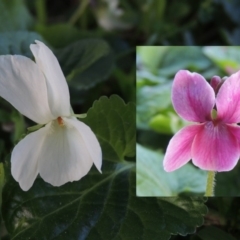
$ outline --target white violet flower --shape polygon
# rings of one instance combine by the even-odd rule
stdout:
[[[25,192],[32,186],[38,174],[47,182],[55,186],[60,186],[68,182],[79,180],[88,173],[93,163],[101,173],[102,155],[99,143],[95,135],[87,125],[77,120],[75,116],[71,113],[70,99],[68,86],[59,64],[56,58],[50,49],[40,41],[36,41],[36,44],[31,44],[30,48],[35,58],[36,63],[30,59],[26,57],[18,55],[6,55],[0,56],[0,95],[14,106],[17,110],[30,119],[37,123],[45,126],[36,131],[29,134],[14,147],[11,157],[11,171],[14,178],[20,185]]]

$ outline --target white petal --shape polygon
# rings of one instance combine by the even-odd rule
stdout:
[[[35,58],[37,64],[45,75],[47,83],[49,104],[53,115],[57,118],[59,116],[70,116],[70,100],[69,91],[67,83],[57,59],[52,52],[46,45],[39,41],[35,41],[37,44],[30,44],[30,48]]]
[[[73,126],[74,126],[83,140],[88,151],[91,156],[92,160],[97,168],[99,172],[101,172],[102,158],[102,153],[100,145],[95,135],[92,131],[87,125],[80,121],[74,118],[68,118],[64,120]]]
[[[38,166],[39,156],[41,152],[43,143],[45,138],[50,127],[50,122],[49,124],[35,132],[29,134],[14,147],[11,157],[11,171],[13,176],[15,180],[19,182],[21,188],[26,191],[32,186],[35,179],[38,173]]]
[[[9,102],[20,112],[35,122],[43,124],[49,122],[53,117],[50,111],[49,106],[47,99],[47,89],[46,82],[44,76],[37,65],[30,59],[23,56],[17,56],[5,55],[0,57],[0,96],[7,100]]]
[[[67,122],[64,123],[67,125],[60,127],[56,121],[52,121],[52,127],[51,132],[45,140],[40,156],[39,168],[39,172],[42,178],[54,186],[59,186],[64,184],[70,181],[76,181],[80,179],[88,173],[93,163],[91,156],[86,146],[84,141],[74,127],[69,126]]]

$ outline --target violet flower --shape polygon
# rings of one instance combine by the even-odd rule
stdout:
[[[168,172],[173,171],[181,167],[191,159],[194,165],[204,170],[213,171],[229,171],[233,169],[238,162],[240,151],[240,128],[237,124],[240,120],[240,71],[235,73],[225,80],[218,90],[216,97],[214,90],[206,80],[199,73],[191,73],[186,70],[180,70],[175,76],[172,89],[172,100],[174,108],[178,115],[184,119],[195,123],[185,127],[176,133],[170,141],[163,161],[164,169]]]
[[[30,48],[35,58],[35,62],[26,57],[18,55],[6,55],[0,56],[0,96],[10,102],[17,110],[30,119],[39,124],[35,127],[40,129],[29,134],[18,143],[14,148],[11,157],[11,172],[15,180],[19,182],[21,188],[25,191],[29,190],[33,184],[38,174],[47,182],[55,186],[60,186],[68,182],[78,181],[88,173],[94,163],[99,172],[101,172],[102,158],[102,153],[100,145],[95,135],[87,125],[77,120],[71,109],[69,91],[67,83],[57,59],[49,48],[43,43],[35,40],[36,44],[31,44]]]

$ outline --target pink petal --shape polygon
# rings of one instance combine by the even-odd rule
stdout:
[[[191,158],[191,148],[194,138],[203,126],[202,124],[197,125],[196,123],[195,125],[187,126],[182,129],[176,133],[170,141],[168,146],[166,152],[163,162],[164,170],[168,172],[173,171],[181,167],[187,163]]]
[[[240,126],[231,124],[230,126],[230,124],[226,124],[227,126],[227,127],[232,134],[232,136],[233,134],[238,141],[239,143],[239,147],[240,145]]]
[[[239,144],[235,136],[231,132],[231,130],[228,125],[224,124],[219,124],[215,126],[212,122],[206,122],[203,128],[199,131],[194,140],[192,148],[192,160],[195,165],[204,170],[215,171],[229,171],[233,169],[238,162],[239,154]]]
[[[232,75],[229,78],[228,77],[220,88],[216,98],[216,103],[218,115],[218,118],[227,123],[235,123],[240,122],[240,72],[239,70],[238,72]]]
[[[177,113],[183,118],[190,121],[203,122],[210,119],[211,111],[215,103],[215,96],[214,91],[210,85],[207,82],[200,74],[196,73],[191,73],[186,70],[179,70],[174,79],[172,91],[172,99],[173,105]]]

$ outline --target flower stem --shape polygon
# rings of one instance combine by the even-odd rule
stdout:
[[[46,24],[47,19],[46,8],[46,0],[36,0],[36,11],[38,20],[40,24]]]
[[[214,196],[215,179],[215,172],[211,171],[209,171],[208,174],[206,189],[205,196],[209,197]]]
[[[80,2],[78,7],[75,12],[69,20],[69,24],[74,25],[80,17],[84,12],[86,8],[89,3],[89,0],[84,0],[82,1],[78,1]]]

